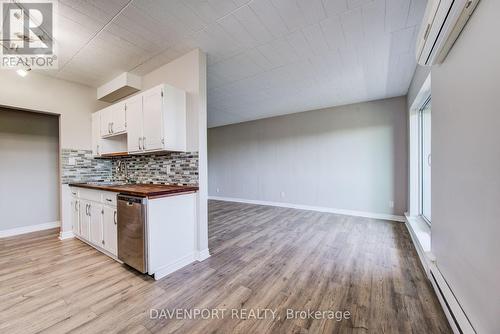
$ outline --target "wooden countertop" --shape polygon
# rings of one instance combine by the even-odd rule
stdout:
[[[114,184],[82,183],[70,183],[69,186],[115,192],[128,195],[151,198],[156,198],[189,193],[196,192],[199,188],[196,186],[163,185],[161,184],[120,184],[112,185]]]

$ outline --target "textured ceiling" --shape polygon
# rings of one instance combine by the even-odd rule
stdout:
[[[414,48],[417,32],[427,0],[184,0],[180,1],[166,0],[86,0],[60,0],[59,5],[59,70],[47,74],[96,87],[108,81],[125,70],[142,75],[198,46],[208,54],[208,108],[209,126],[214,126],[337,105],[403,95],[407,92],[415,66]]]

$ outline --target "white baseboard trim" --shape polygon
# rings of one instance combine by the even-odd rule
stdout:
[[[452,329],[455,334],[476,334],[476,332],[469,320],[449,286],[436,265],[433,261],[430,265],[430,280],[440,303],[449,322]]]
[[[406,214],[406,225],[420,260],[432,285],[444,312],[452,329],[455,334],[476,334],[466,315],[458,302],[449,286],[436,265],[436,260],[431,251],[431,230],[429,226],[421,217],[415,216],[410,216]]]
[[[10,237],[13,236],[39,231],[60,227],[62,222],[58,221],[54,221],[56,222],[50,222],[41,224],[26,226],[15,228],[3,230],[0,230],[0,238]]]
[[[209,249],[207,248],[201,251],[198,251],[196,255],[196,260],[198,261],[202,261],[210,257]]]
[[[61,231],[59,235],[59,239],[61,240],[70,239],[75,237],[74,233],[71,231],[64,231],[66,232]]]
[[[395,221],[401,222],[405,222],[405,217],[396,215],[387,214],[375,213],[360,211],[340,209],[324,207],[295,204],[280,202],[274,202],[255,200],[237,198],[233,198],[213,196],[209,196],[208,199],[211,200],[215,200],[233,202],[262,205],[280,207],[291,208],[296,209],[331,213],[343,215],[353,216],[377,219]]]
[[[185,256],[174,262],[155,270],[154,275],[154,280],[158,280],[180,269],[185,266],[190,264],[196,260],[196,253],[192,253]]]

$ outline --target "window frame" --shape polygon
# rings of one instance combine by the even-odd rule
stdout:
[[[418,167],[418,182],[419,194],[418,198],[419,206],[419,216],[431,227],[431,221],[425,216],[423,211],[424,193],[424,182],[423,171],[426,160],[424,156],[424,126],[423,113],[426,108],[431,102],[432,97],[430,93],[418,109],[418,158],[419,162]]]

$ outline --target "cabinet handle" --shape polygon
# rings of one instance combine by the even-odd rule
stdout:
[[[143,149],[146,149],[146,137],[143,137],[143,144],[142,142]]]
[[[102,239],[102,245],[106,244],[105,243],[104,239],[103,241]]]
[[[114,122],[111,122],[111,133],[114,133],[114,128],[113,130],[114,124]]]
[[[97,145],[96,152],[98,156],[99,154],[99,145]]]
[[[108,121],[108,134],[110,134],[111,133],[110,126],[111,125]]]
[[[105,201],[112,202],[112,200],[108,198],[105,199],[107,200]]]
[[[138,138],[138,142],[139,150],[141,150],[142,149],[141,144],[141,137]]]
[[[78,204],[78,201],[75,201],[75,211],[78,211],[78,206],[77,208]]]
[[[87,203],[85,209],[85,213],[88,217],[88,204]]]
[[[117,225],[117,212],[115,209],[114,214],[114,224]]]
[[[88,205],[89,211],[89,218],[91,215],[91,205],[90,204]]]

